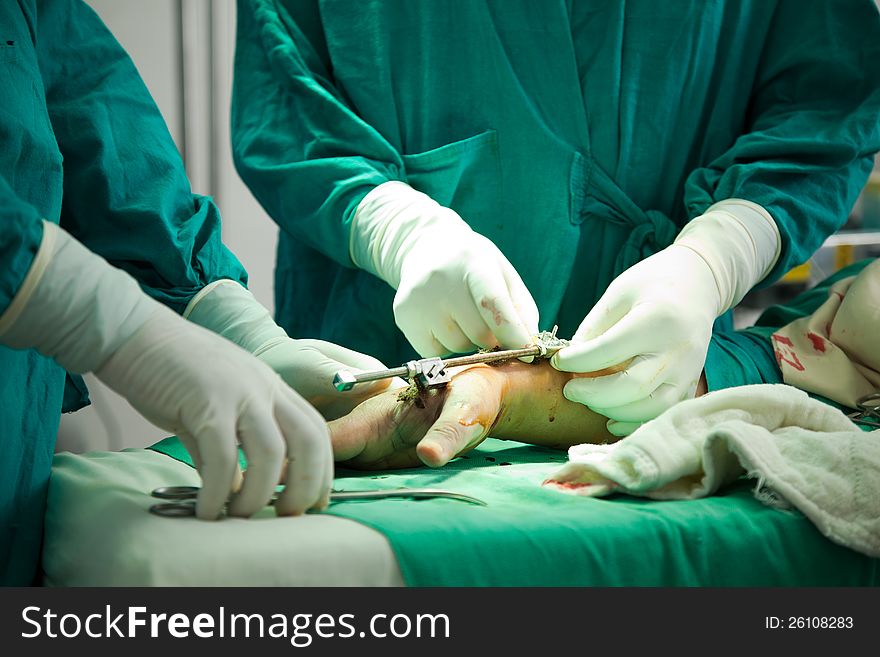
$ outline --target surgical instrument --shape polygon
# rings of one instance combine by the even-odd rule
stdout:
[[[464,494],[443,489],[425,488],[401,488],[395,489],[355,491],[332,491],[330,495],[330,503],[354,500],[372,500],[394,498],[424,499],[431,498],[439,498],[450,499],[483,506],[487,505],[484,501]],[[152,497],[170,501],[150,506],[149,511],[154,514],[165,517],[186,517],[195,515],[195,502],[200,488],[196,486],[165,486],[154,489],[151,493]],[[270,504],[274,504],[277,499],[277,494],[270,500]]]
[[[856,401],[856,405],[859,410],[849,414],[847,417],[856,423],[880,429],[880,393],[871,393],[860,398]]]
[[[356,374],[347,370],[336,371],[333,381],[334,388],[341,392],[351,390],[355,384],[389,378],[402,377],[415,382],[423,388],[442,386],[452,380],[446,368],[481,363],[487,363],[526,357],[549,358],[562,348],[569,345],[569,341],[556,337],[558,327],[554,326],[553,331],[543,331],[532,337],[533,345],[518,349],[491,351],[481,351],[474,354],[443,359],[436,357],[410,361],[399,367]]]

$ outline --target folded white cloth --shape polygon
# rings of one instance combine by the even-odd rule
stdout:
[[[721,390],[678,404],[617,443],[606,445],[580,444],[569,449],[569,462],[543,485],[574,494],[598,496],[619,492],[659,499],[689,499],[707,496],[744,474],[757,480],[756,497],[768,504],[797,507],[829,539],[874,557],[880,557],[880,431],[863,432],[838,409],[808,397],[804,392],[787,385],[762,384]]]

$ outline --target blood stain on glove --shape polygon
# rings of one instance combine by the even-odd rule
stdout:
[[[502,314],[497,307],[494,299],[483,298],[480,304],[482,307],[492,313],[494,322],[495,322],[496,326],[501,326],[505,321]]]

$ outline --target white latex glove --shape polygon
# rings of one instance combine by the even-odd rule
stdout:
[[[235,281],[224,279],[208,285],[193,298],[184,313],[184,317],[236,343],[270,366],[290,386],[323,414],[326,419],[331,420],[345,415],[364,400],[392,386],[406,385],[402,380],[382,380],[356,385],[351,391],[339,392],[333,386],[332,382],[337,370],[346,369],[355,373],[366,371],[385,369],[385,365],[377,359],[326,341],[311,339],[292,339],[275,323],[267,309],[255,299],[251,293]]]
[[[538,311],[535,303],[517,272],[497,247],[487,238],[474,232],[458,214],[401,182],[387,182],[372,190],[359,204],[352,223],[350,249],[354,263],[384,280],[397,290],[393,305],[396,323],[417,352],[425,357],[473,351],[477,348],[517,348],[530,344],[530,337],[538,332]]]
[[[72,373],[91,372],[126,399],[153,424],[178,435],[193,457],[203,481],[197,502],[197,515],[208,520],[219,516],[229,496],[241,483],[236,446],[240,440],[250,465],[240,490],[229,503],[229,515],[250,516],[268,503],[285,467],[287,485],[275,506],[279,514],[295,514],[326,506],[334,472],[328,428],[320,415],[284,383],[276,373],[236,345],[185,320],[145,295],[134,279],[91,252],[57,226],[44,222],[44,239],[25,280],[0,320],[0,342],[16,349],[34,348]]]
[[[618,275],[575,332],[572,345],[558,352],[550,361],[555,368],[570,372],[590,372],[625,363],[624,370],[608,376],[572,379],[563,389],[566,399],[584,404],[609,418],[608,430],[615,435],[626,435],[681,400],[693,397],[701,375],[715,319],[739,302],[750,289],[770,272],[780,252],[780,236],[775,222],[761,206],[734,198],[714,205],[704,214],[688,223],[672,245]]]

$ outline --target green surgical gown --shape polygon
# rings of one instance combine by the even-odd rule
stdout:
[[[391,287],[354,266],[349,255],[350,223],[358,203],[377,184],[401,179],[457,211],[475,229],[496,243],[521,275],[539,306],[542,329],[558,323],[561,334],[570,336],[612,279],[627,267],[670,244],[682,226],[717,201],[737,196],[765,206],[778,222],[783,250],[768,282],[809,257],[825,238],[844,223],[880,148],[880,24],[873,0],[842,0],[804,4],[799,0],[630,0],[617,2],[572,0],[239,0],[232,125],[235,164],[248,186],[281,228],[276,275],[276,318],[293,336],[323,337],[398,364],[414,354],[393,324]]]
[[[98,18],[81,0],[3,0],[0,4],[0,250],[0,315],[6,310],[25,277],[42,238],[42,218],[60,224],[84,244],[136,278],[146,293],[181,313],[194,293],[213,280],[226,277],[245,282],[247,276],[236,259],[221,243],[219,212],[210,199],[192,194],[178,153],[158,110],[129,58]],[[60,412],[77,409],[86,402],[85,387],[53,362],[32,350],[22,351],[0,347],[0,585],[28,585],[37,574],[45,497]]]

